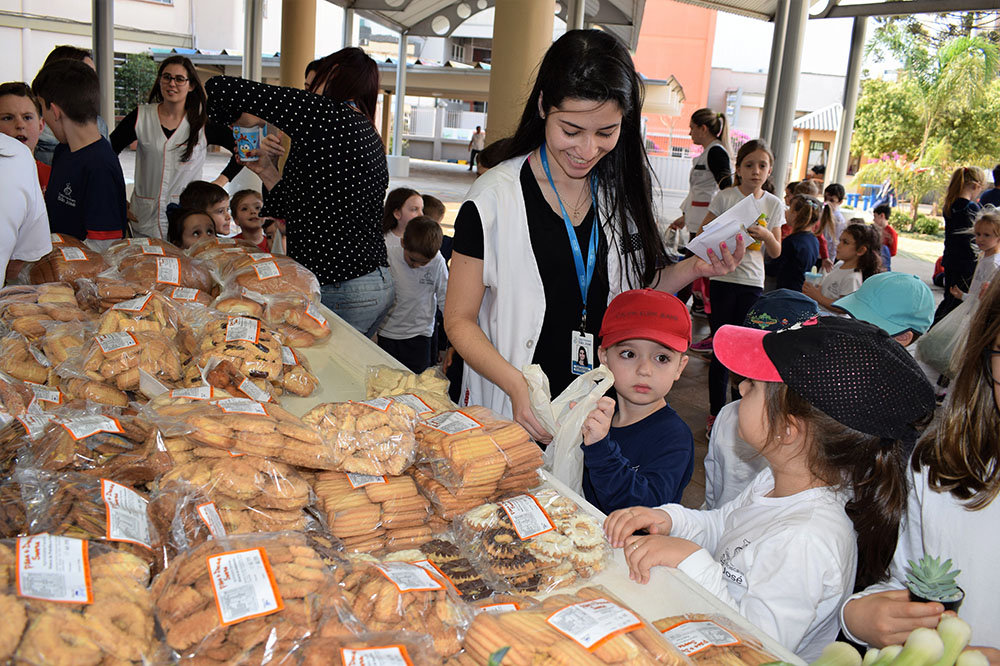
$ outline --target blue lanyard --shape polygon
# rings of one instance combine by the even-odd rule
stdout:
[[[549,183],[555,193],[566,228],[574,258],[583,305],[581,332],[586,332],[587,296],[592,279],[596,262],[599,220],[595,192],[595,181],[592,175],[590,184],[591,188],[592,206],[594,210],[594,218],[588,246],[588,252],[586,260],[586,268],[584,268],[584,260],[576,233],[553,181],[548,163],[545,142],[540,145],[541,162]]]

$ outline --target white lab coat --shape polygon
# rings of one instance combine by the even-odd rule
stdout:
[[[719,188],[714,176],[708,166],[707,157],[710,149],[715,146],[724,147],[720,141],[714,141],[697,156],[692,159],[692,168],[689,175],[689,190],[687,196],[681,205],[681,210],[684,215],[686,228],[691,233],[698,232],[707,213],[709,204]]]

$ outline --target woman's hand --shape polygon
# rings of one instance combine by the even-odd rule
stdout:
[[[264,186],[270,191],[280,181],[281,176],[277,169],[276,165],[269,159],[260,159],[249,161],[244,161],[237,153],[236,161],[255,173],[260,177]],[[258,148],[247,152],[248,157],[257,156],[259,159],[261,152]]]
[[[738,234],[736,247],[730,250],[725,242],[720,245],[721,256],[711,248],[707,251],[710,259],[710,263],[697,259],[696,269],[699,277],[709,277],[725,275],[733,271],[739,265],[745,253],[745,244],[743,234]]]
[[[844,623],[851,634],[869,645],[880,648],[888,645],[903,644],[912,630],[921,627],[936,628],[945,607],[939,603],[933,602],[926,603],[909,601],[909,591],[904,589],[876,593],[848,601],[843,610]]]
[[[672,527],[672,520],[667,512],[657,509],[637,506],[612,512],[605,521],[604,530],[613,548],[623,547],[628,539],[638,530],[646,530],[649,534],[658,535],[668,535]]]
[[[671,223],[670,228],[675,230],[679,230],[684,228],[686,224],[685,220],[685,216],[683,214],[677,218]]]
[[[690,555],[699,550],[700,546],[688,540],[676,537],[656,535],[634,536],[627,539],[623,550],[629,569],[630,579],[641,584],[646,584],[649,580],[649,572],[653,566],[666,566],[675,567]]]
[[[522,379],[520,387],[507,391],[512,403],[513,419],[523,427],[535,441],[544,444],[550,443],[553,437],[539,422],[532,411],[527,383]]]

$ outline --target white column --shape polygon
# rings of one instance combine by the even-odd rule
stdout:
[[[112,0],[92,0],[93,42],[92,52],[100,85],[100,113],[111,129],[115,124],[114,83],[114,16]]]
[[[343,47],[345,48],[353,45],[354,39],[353,31],[355,11],[349,8],[344,10],[343,37]]]
[[[827,183],[835,182],[843,184],[845,182],[850,155],[850,148],[859,89],[861,68],[863,60],[866,28],[866,17],[862,16],[854,18],[848,67],[844,90],[843,103],[844,108],[840,126],[837,136],[837,152],[832,167],[827,168]]]
[[[409,177],[409,158],[402,155],[403,130],[405,109],[407,42],[408,33],[404,31],[400,33],[395,91],[395,110],[393,124],[392,152],[388,159],[389,173],[390,177]]]
[[[771,146],[775,156],[773,179],[776,193],[782,193],[786,182],[792,132],[792,126],[795,116],[801,57],[806,23],[808,19],[809,4],[807,0],[789,0],[786,37],[779,84],[780,94],[775,109]]]
[[[586,0],[569,0],[567,4],[567,31],[577,29],[583,29],[585,25],[585,16]]]
[[[788,0],[778,0],[775,17],[767,81],[759,136],[770,142],[772,135],[775,107],[777,102],[778,90],[787,25],[788,7]]]
[[[262,81],[262,64],[261,60],[262,48],[262,42],[263,0],[244,0],[244,42],[242,66],[242,76],[246,79],[256,81]]]

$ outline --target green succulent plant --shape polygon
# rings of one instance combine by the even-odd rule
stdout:
[[[960,571],[951,569],[952,563],[951,558],[941,563],[940,558],[925,554],[918,562],[908,560],[909,570],[906,576],[905,584],[913,594],[928,601],[949,602],[961,598],[963,593],[956,583],[956,578]]]

